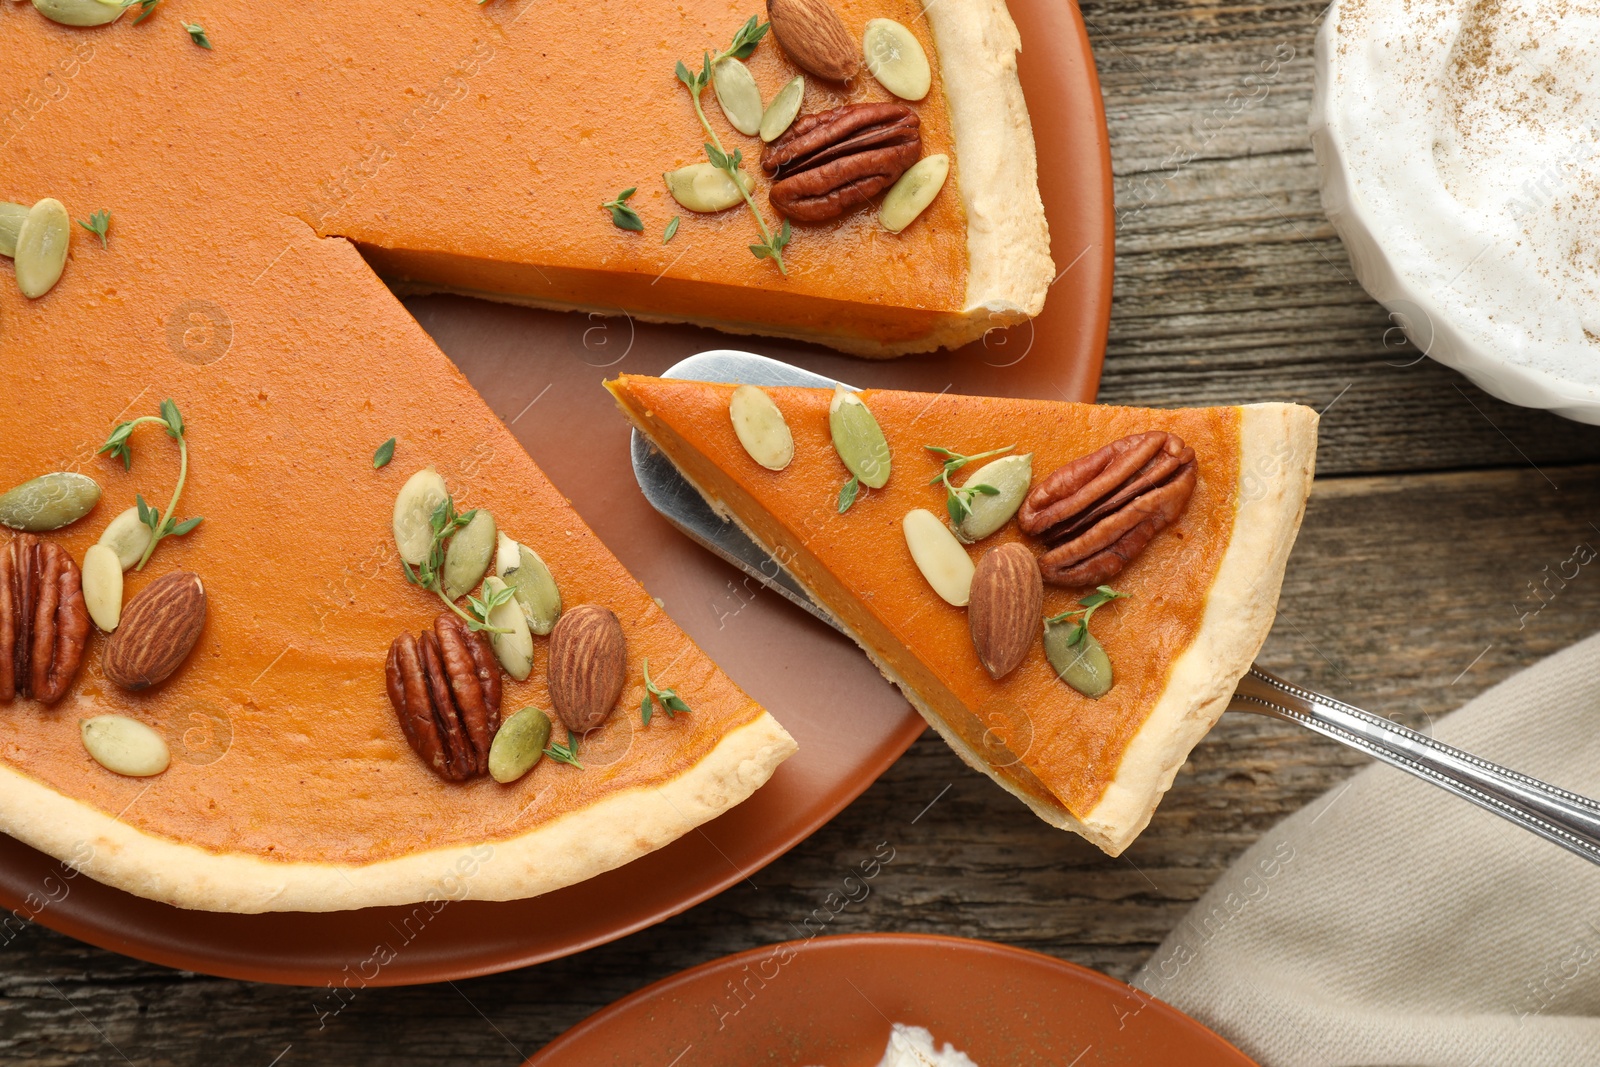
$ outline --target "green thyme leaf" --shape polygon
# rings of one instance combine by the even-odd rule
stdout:
[[[136,6],[141,7],[141,12],[133,21],[132,25],[137,25],[152,14],[162,0],[123,0],[121,7],[125,9]]]
[[[678,713],[687,713],[692,710],[679,696],[674,689],[661,687],[652,680],[649,671],[648,657],[643,662],[643,675],[646,692],[641,703],[641,717],[643,724],[648,725],[651,719],[652,701],[658,702],[670,719]]]
[[[728,49],[723,52],[721,56],[742,59],[747,58],[770,29],[770,23],[759,23],[759,16],[751,16],[735,35]]]
[[[187,534],[197,527],[200,523],[204,521],[202,516],[197,516],[184,521],[171,528],[169,532],[169,536],[183,536]]]
[[[665,227],[662,243],[664,245],[671,241],[678,231],[681,219],[681,216],[674,216]]]
[[[171,399],[167,398],[162,401],[160,408],[162,418],[166,424],[166,431],[173,440],[177,440],[183,437],[185,432],[185,424],[175,404]]]
[[[839,494],[837,506],[837,512],[842,515],[852,506],[858,495],[860,488],[859,476],[852,476],[842,487]]]
[[[1089,622],[1096,610],[1113,600],[1127,598],[1128,594],[1123,594],[1106,585],[1098,586],[1096,592],[1082,598],[1078,601],[1080,608],[1066,611],[1045,620],[1046,626],[1062,624],[1077,617],[1073,630],[1068,634],[1068,646],[1075,646],[1083,641],[1089,632]]]
[[[552,744],[544,750],[545,754],[560,762],[568,764],[581,770],[583,766],[579,760],[578,744],[578,736],[569,732],[568,738],[565,744]]]
[[[95,212],[86,220],[77,220],[77,224],[100,238],[103,248],[108,247],[107,234],[111,220],[111,216],[108,210],[102,209]]]
[[[205,28],[199,23],[186,23],[182,25],[195,44],[208,50],[212,50],[212,45],[207,36]]]
[[[959,525],[971,512],[971,501],[974,494],[998,495],[999,489],[987,484],[977,484],[955,487],[948,481],[951,475],[970,463],[1002,454],[1011,451],[1015,446],[1007,446],[968,456],[940,446],[925,445],[925,449],[944,459],[940,473],[929,480],[928,486],[944,485],[947,494],[946,507],[953,524]]]
[[[374,469],[381,469],[385,467],[392,461],[396,445],[396,438],[392,437],[379,446],[374,454],[372,464]]]
[[[487,629],[489,622],[489,616],[496,608],[510,601],[516,595],[516,587],[505,585],[486,597],[469,597],[469,609]]]
[[[609,211],[614,225],[618,228],[641,233],[644,229],[643,221],[636,211],[627,205],[626,201],[636,192],[636,187],[631,187],[619,193],[614,199],[601,203],[602,208]]]

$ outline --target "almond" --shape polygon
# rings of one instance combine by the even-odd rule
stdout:
[[[1038,631],[1042,614],[1042,576],[1033,553],[1022,544],[1012,543],[992,548],[980,559],[972,580],[969,607],[969,623],[972,639],[980,661],[992,678],[998,680],[1016,668],[1025,657]]]
[[[106,643],[103,659],[104,674],[122,688],[137,691],[162,682],[177,670],[197,642],[205,622],[207,603],[201,579],[190,572],[174,572],[157,580],[133,597],[124,608],[118,628]]]
[[[799,68],[821,78],[834,81],[845,81],[853,77],[862,66],[862,52],[829,0],[768,0],[769,18],[772,30],[783,49]]]
[[[624,684],[626,669],[625,639],[620,623],[613,612],[599,605],[583,604],[564,612],[551,633],[548,672],[548,687],[553,707],[571,733],[584,733],[602,724],[615,706]]]

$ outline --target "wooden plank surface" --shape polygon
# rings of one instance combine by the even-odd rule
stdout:
[[[1261,658],[1266,668],[1421,728],[1495,681],[1587,634],[1600,606],[1600,577],[1542,585],[1579,542],[1600,543],[1600,431],[1499,403],[1409,348],[1355,283],[1347,258],[1320,209],[1306,131],[1312,36],[1322,5],[1304,2],[1220,7],[1149,0],[1085,5],[1105,94],[1118,184],[1118,279],[1102,400],[1157,405],[1292,399],[1324,409],[1317,489],[1288,574],[1279,621]],[[426,988],[361,991],[343,1013],[321,1026],[311,991],[230,982],[144,965],[31,926],[7,946],[0,970],[0,1062],[30,1064],[513,1064],[592,1011],[656,978],[728,952],[792,936],[856,863],[885,841],[896,851],[867,898],[828,919],[828,931],[937,931],[1023,944],[1127,978],[1233,857],[1280,819],[1346,778],[1363,761],[1330,743],[1276,721],[1229,715],[1197,749],[1147,831],[1125,858],[1113,859],[1045,825],[927,736],[847,811],[753,880],[663,925],[581,956],[513,974]]]

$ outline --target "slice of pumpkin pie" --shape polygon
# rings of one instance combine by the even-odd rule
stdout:
[[[711,503],[761,544],[864,649],[967,763],[989,775],[1053,825],[1077,832],[1111,854],[1119,854],[1141,831],[1188,753],[1218,718],[1270,629],[1284,569],[1311,484],[1317,417],[1309,408],[1286,404],[1159,410],[953,395],[744,386],[625,375],[607,384],[626,415]]]

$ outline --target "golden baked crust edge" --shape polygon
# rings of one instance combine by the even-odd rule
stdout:
[[[939,342],[953,347],[976,339],[989,329],[1015,324],[1040,314],[1055,270],[1050,254],[1049,229],[1039,191],[1036,145],[1017,69],[1020,35],[1003,0],[941,0],[926,9],[940,59],[940,67],[956,148],[955,173],[967,216],[968,274],[965,328],[951,327],[950,337]]]
[[[279,911],[326,912],[439,900],[510,900],[536,896],[589,879],[656,850],[748,798],[796,748],[793,738],[766,711],[729,732],[699,761],[676,777],[613,794],[586,808],[570,812],[517,837],[419,852],[363,865],[273,861],[242,853],[217,853],[145,832],[8,767],[0,767],[0,830],[73,866],[89,877],[132,894],[187,909],[250,914]]]
[[[1240,678],[1244,677],[1272,627],[1287,559],[1301,523],[1314,472],[1318,414],[1305,406],[1278,403],[1241,406],[1238,502],[1230,540],[1207,595],[1202,621],[1191,644],[1174,662],[1164,691],[1125,751],[1113,779],[1078,831],[1112,856],[1118,855],[1144,828],[1190,752],[1223,714]]]

